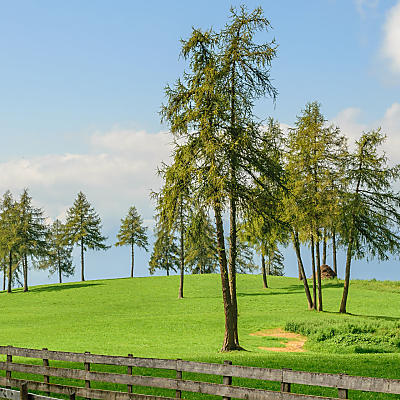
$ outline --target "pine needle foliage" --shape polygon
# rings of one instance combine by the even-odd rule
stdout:
[[[130,276],[133,277],[134,275],[134,246],[142,248],[146,251],[148,250],[148,246],[147,227],[143,226],[143,221],[137,211],[136,206],[131,206],[126,217],[121,220],[121,225],[117,237],[118,240],[115,244],[115,246],[131,246],[131,272]]]
[[[75,200],[72,207],[68,209],[66,221],[66,239],[68,243],[79,246],[81,254],[81,280],[85,281],[84,268],[84,252],[89,249],[96,250],[105,250],[110,247],[105,244],[107,238],[101,234],[102,226],[101,219],[95,210],[88,201],[84,193],[80,191]]]

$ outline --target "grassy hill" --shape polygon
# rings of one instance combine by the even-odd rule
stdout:
[[[337,314],[343,283],[335,281],[324,284],[324,314],[307,310],[302,284],[295,278],[269,277],[270,289],[262,289],[261,276],[243,275],[238,276],[239,328],[240,342],[247,352],[219,353],[224,333],[224,322],[219,275],[193,275],[185,277],[185,299],[177,300],[178,276],[107,280],[32,287],[29,292],[0,293],[0,344],[58,350],[123,355],[130,353],[139,356],[218,362],[229,359],[238,364],[328,372],[339,372],[358,375],[400,378],[400,284],[395,282],[353,281],[350,291],[348,310],[352,315]],[[260,330],[277,327],[290,329],[308,335],[305,353],[279,353],[262,350],[258,347],[280,346],[278,339],[249,335]],[[363,398],[391,398],[395,397],[366,394]]]

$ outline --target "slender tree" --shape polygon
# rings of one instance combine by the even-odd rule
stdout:
[[[48,230],[45,221],[43,210],[32,205],[32,199],[29,195],[28,190],[24,189],[23,193],[21,194],[19,202],[16,204],[18,212],[20,216],[18,227],[19,247],[19,254],[21,258],[22,268],[23,270],[24,292],[28,291],[28,257],[33,258],[41,257],[47,253]]]
[[[66,239],[69,244],[80,246],[81,262],[81,280],[85,282],[84,265],[84,253],[87,249],[100,250],[105,250],[110,247],[105,244],[107,238],[101,235],[101,231],[102,227],[101,220],[99,216],[90,204],[83,193],[79,192],[72,207],[67,212],[67,217],[65,229],[66,231]]]
[[[317,272],[318,292],[318,310],[323,311],[322,295],[320,243],[321,239],[321,230],[325,225],[328,213],[332,189],[332,182],[337,181],[343,174],[343,160],[347,153],[346,140],[337,127],[328,126],[320,110],[320,104],[316,102],[307,104],[295,124],[295,128],[289,131],[287,167],[293,178],[293,194],[296,200],[295,205],[299,211],[295,213],[302,221],[300,225],[303,235],[314,241],[315,257],[315,263]]]
[[[0,242],[1,252],[8,262],[7,275],[7,292],[12,293],[12,283],[14,279],[13,273],[18,267],[20,260],[20,256],[18,252],[20,248],[20,238],[19,234],[20,226],[20,216],[16,201],[14,200],[10,191],[6,191],[1,202],[0,227]]]
[[[171,271],[175,272],[179,266],[179,251],[178,247],[175,242],[175,239],[169,230],[164,227],[161,223],[158,223],[155,230],[156,235],[156,239],[150,259],[149,266],[149,270],[150,274],[154,274],[156,270],[165,270],[168,277]]]
[[[36,264],[37,269],[48,269],[51,276],[55,274],[58,276],[59,283],[62,283],[62,277],[68,277],[73,275],[75,271],[72,254],[73,246],[65,241],[65,225],[60,220],[56,219],[49,228],[49,235],[47,251],[45,255],[39,258],[39,260]]]
[[[195,210],[190,214],[189,223],[186,230],[185,240],[186,256],[186,264],[192,273],[199,274],[214,273],[217,269],[218,259],[216,237],[215,229],[212,224],[209,217],[203,208]]]
[[[129,245],[131,248],[131,270],[130,277],[133,278],[134,274],[134,247],[135,245],[148,251],[147,247],[148,245],[147,228],[143,226],[143,222],[135,207],[133,205],[129,210],[127,216],[123,219],[121,219],[121,224],[119,232],[117,235],[118,240],[115,244],[115,246],[124,246]]]
[[[269,70],[271,62],[275,55],[275,44],[272,42],[259,45],[254,42],[254,37],[257,31],[266,31],[269,27],[269,22],[263,15],[260,7],[249,13],[243,6],[239,12],[231,8],[231,22],[218,34],[212,31],[202,32],[194,28],[191,38],[183,42],[182,54],[190,63],[191,73],[185,74],[183,81],[179,80],[174,88],[167,87],[166,91],[168,102],[162,109],[163,118],[168,121],[175,136],[186,140],[185,148],[192,151],[192,166],[197,184],[193,194],[214,210],[216,225],[219,261],[225,316],[225,334],[222,351],[240,350],[237,323],[236,274],[237,243],[237,218],[242,206],[247,205],[250,196],[249,183],[257,177],[257,168],[271,171],[269,159],[255,163],[255,154],[260,142],[260,129],[254,122],[252,111],[253,102],[258,98],[268,94],[275,96],[276,92],[270,83]],[[230,214],[229,255],[229,269],[225,249],[222,213],[227,206]],[[276,177],[270,173],[271,179]]]
[[[362,134],[361,138],[357,141],[355,151],[351,153],[350,157],[346,166],[346,171],[348,186],[344,196],[341,232],[341,236],[347,246],[344,288],[339,313],[347,313],[347,301],[350,282],[351,262],[353,257],[361,258],[368,254],[383,259],[387,259],[389,253],[398,253],[400,249],[400,237],[399,233],[400,219],[400,194],[392,189],[394,183],[400,179],[400,164],[389,168],[387,158],[383,153],[379,153],[379,148],[386,138],[379,129]]]

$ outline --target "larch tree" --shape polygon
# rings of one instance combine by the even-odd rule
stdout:
[[[39,258],[47,253],[47,249],[48,231],[42,209],[32,205],[32,199],[29,195],[28,190],[24,189],[23,193],[21,194],[19,202],[16,204],[19,215],[20,215],[18,231],[19,241],[19,254],[21,258],[23,273],[23,277],[24,285],[23,290],[24,292],[28,291],[28,257],[35,258]]]
[[[7,272],[7,292],[11,294],[12,288],[13,276],[14,272],[18,267],[20,260],[20,256],[19,252],[20,246],[20,239],[19,235],[20,225],[20,216],[16,201],[14,199],[10,191],[6,191],[1,202],[0,225],[0,246],[3,259],[7,259],[8,263]]]
[[[400,194],[392,189],[394,183],[400,179],[400,164],[393,167],[388,166],[388,160],[383,152],[379,152],[379,148],[384,142],[386,138],[379,129],[362,134],[361,138],[356,143],[356,148],[350,155],[346,168],[346,175],[348,186],[344,196],[345,200],[343,204],[340,233],[342,239],[347,245],[345,273],[345,280],[339,312],[346,313],[350,281],[351,263],[353,257],[361,258],[369,255],[385,260],[390,253],[398,254],[400,250]]]
[[[118,240],[115,244],[115,246],[130,246],[131,250],[131,270],[130,277],[133,278],[134,274],[134,246],[141,248],[148,252],[147,245],[148,247],[147,227],[143,226],[143,221],[137,211],[136,207],[131,206],[126,217],[121,220],[121,224],[120,229],[117,235]]]
[[[56,219],[49,228],[49,235],[47,252],[44,256],[40,258],[36,265],[37,269],[48,269],[50,275],[56,274],[58,277],[59,283],[62,283],[62,277],[68,277],[73,275],[75,271],[72,254],[73,246],[65,241],[65,225],[58,219]]]
[[[321,238],[321,229],[323,228],[329,207],[330,192],[332,187],[332,181],[336,181],[338,177],[343,175],[343,160],[347,153],[346,141],[338,128],[331,125],[327,126],[324,118],[320,110],[320,104],[316,102],[307,104],[295,123],[295,128],[290,129],[288,141],[287,168],[289,173],[292,177],[292,193],[296,200],[294,204],[297,209],[295,213],[302,221],[302,233],[310,238],[313,263],[316,267],[316,271],[318,286],[318,310],[323,311],[322,293],[320,244]]]
[[[212,224],[208,215],[204,209],[199,208],[192,211],[189,217],[189,222],[186,231],[185,239],[186,257],[186,264],[189,270],[194,274],[204,274],[216,272],[218,261],[216,237],[215,229]]]
[[[184,296],[184,277],[186,260],[185,239],[189,215],[193,205],[191,197],[191,179],[187,169],[191,163],[192,155],[184,151],[184,147],[176,146],[173,155],[173,161],[171,165],[163,164],[159,171],[159,175],[163,177],[164,183],[159,193],[152,193],[157,202],[158,215],[162,226],[169,231],[172,236],[177,234],[179,242],[179,259],[180,281],[178,292],[178,298],[182,299]]]
[[[177,139],[185,139],[182,148],[193,156],[189,170],[196,182],[192,195],[213,209],[216,223],[217,243],[225,316],[225,333],[222,351],[240,350],[237,325],[236,272],[237,242],[237,217],[242,207],[246,207],[253,191],[248,188],[257,176],[257,168],[269,169],[270,161],[255,162],[261,139],[259,126],[255,122],[252,110],[253,102],[258,98],[270,93],[274,97],[276,92],[270,82],[269,72],[271,61],[275,57],[276,47],[273,42],[258,44],[254,42],[254,37],[257,32],[266,32],[269,27],[269,21],[263,16],[262,9],[258,8],[250,13],[243,6],[239,12],[231,8],[231,22],[219,33],[194,29],[190,38],[183,42],[182,54],[189,62],[191,72],[184,75],[183,80],[178,80],[175,86],[166,88],[167,105],[163,106],[161,113],[164,120],[168,121],[172,132]],[[229,266],[226,254],[222,213],[227,208],[230,214],[229,255]]]
[[[150,258],[149,265],[149,271],[152,276],[156,270],[165,270],[168,277],[171,272],[176,272],[179,267],[179,251],[178,247],[175,242],[175,239],[170,230],[165,227],[162,223],[158,223],[155,229],[156,237],[156,241],[153,247],[153,251]]]
[[[100,250],[105,250],[109,248],[104,242],[108,239],[100,233],[102,229],[101,218],[90,204],[85,195],[81,192],[79,192],[74,202],[73,206],[68,209],[65,229],[67,242],[80,247],[81,263],[81,280],[85,282],[84,265],[84,253],[87,249]]]

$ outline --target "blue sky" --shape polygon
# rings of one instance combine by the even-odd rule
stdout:
[[[88,2],[16,1],[0,4],[0,51],[2,55],[0,66],[0,169],[0,191],[10,189],[16,194],[28,186],[37,204],[43,207],[50,218],[62,217],[79,190],[83,190],[104,219],[104,229],[113,242],[121,218],[132,204],[136,205],[148,225],[152,227],[153,207],[148,196],[151,189],[157,189],[160,183],[154,171],[162,160],[167,161],[170,149],[168,127],[161,124],[158,112],[163,101],[163,88],[181,75],[185,66],[179,57],[180,39],[188,37],[192,27],[220,29],[227,21],[230,5],[246,4],[250,10],[260,4],[274,28],[267,35],[260,35],[260,40],[270,40],[274,37],[279,45],[278,56],[272,65],[271,74],[279,93],[275,107],[269,98],[260,100],[255,108],[261,119],[272,115],[285,125],[292,124],[306,102],[318,100],[327,119],[337,124],[353,139],[364,130],[381,126],[388,135],[386,150],[393,162],[400,162],[400,0],[331,0],[231,1],[104,1]],[[129,249],[113,249],[105,253],[87,254],[87,274],[89,279],[122,276],[128,271]],[[352,276],[360,278],[398,279],[397,261],[382,264],[356,265]],[[138,252],[137,274],[146,275],[148,255]],[[296,272],[292,252],[287,251],[287,276]],[[31,283],[45,282],[47,274],[33,272]]]

